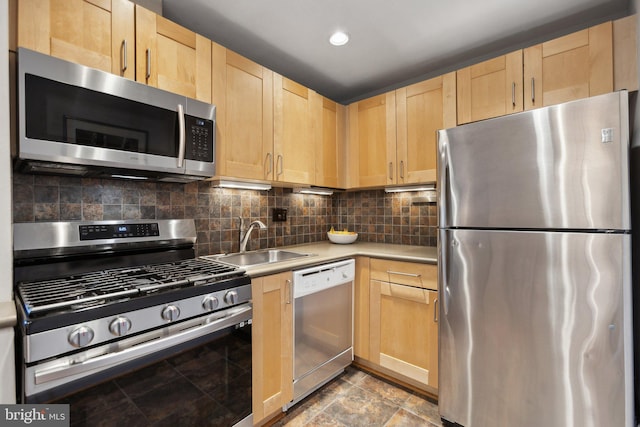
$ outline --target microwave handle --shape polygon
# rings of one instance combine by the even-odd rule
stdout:
[[[177,109],[178,115],[179,137],[179,145],[178,152],[177,167],[182,168],[184,163],[186,146],[185,129],[185,119],[183,105],[179,103]]]

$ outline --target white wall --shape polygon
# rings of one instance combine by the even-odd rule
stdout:
[[[9,39],[9,20],[9,9],[8,0],[0,0],[0,119],[0,302],[10,301],[12,297],[12,267],[13,263],[12,253],[11,178],[10,173],[11,167],[10,142],[9,129],[10,125],[9,114]],[[0,332],[0,391],[0,403],[15,403],[14,333],[13,328],[2,328]]]

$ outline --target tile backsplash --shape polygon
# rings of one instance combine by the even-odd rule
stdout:
[[[338,230],[345,228],[359,232],[359,241],[391,243],[426,246],[436,246],[436,206],[431,203],[411,203],[420,193],[386,193],[382,190],[372,190],[336,193],[332,197],[297,194],[290,189],[276,188],[269,191],[234,190],[213,187],[209,181],[180,184],[33,175],[13,173],[13,222],[94,220],[194,218],[198,232],[197,255],[238,251],[238,229],[240,216],[250,220],[259,219],[268,225],[268,230],[254,230],[248,249],[278,247],[327,240],[326,233],[332,226]],[[272,208],[287,208],[287,222],[272,222]]]

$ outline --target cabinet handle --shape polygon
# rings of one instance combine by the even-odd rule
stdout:
[[[400,162],[400,178],[404,180],[404,162],[402,159]]]
[[[150,80],[149,79],[151,75],[151,49],[146,49],[146,80]]]
[[[389,179],[392,180],[393,180],[393,163],[391,162],[389,162]]]
[[[415,278],[421,277],[421,274],[417,273],[413,273],[399,272],[395,271],[387,270],[387,274],[389,275],[393,274],[394,275],[400,275],[404,276],[417,277]]]
[[[515,108],[516,103],[515,94],[516,84],[514,81],[512,84],[512,104]]]
[[[286,304],[291,304],[292,286],[292,281],[288,279],[286,281],[286,294],[287,292],[286,299]]]
[[[531,99],[532,103],[535,103],[535,79],[533,76],[531,79]]]
[[[276,166],[276,177],[277,177],[283,174],[283,155],[279,154],[277,157]],[[278,168],[278,163],[280,166],[279,171]]]
[[[125,38],[122,42],[121,47],[121,72],[123,73],[127,70],[128,66],[127,53],[127,41]]]
[[[184,109],[182,104],[178,104],[177,109],[178,116],[179,136],[179,143],[177,165],[179,168],[183,167],[185,156],[186,147],[185,124],[185,118]]]
[[[272,173],[273,167],[273,157],[271,152],[267,153],[267,163],[268,169],[266,173],[267,177]]]
[[[437,323],[438,323],[438,299],[434,299],[434,322]]]

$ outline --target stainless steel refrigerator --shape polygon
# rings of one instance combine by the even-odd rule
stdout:
[[[439,411],[446,425],[454,423],[469,427],[483,426],[554,427],[634,427],[633,391],[630,204],[629,189],[629,108],[627,91],[623,91],[470,124],[438,132],[439,273],[440,311],[439,336]]]

